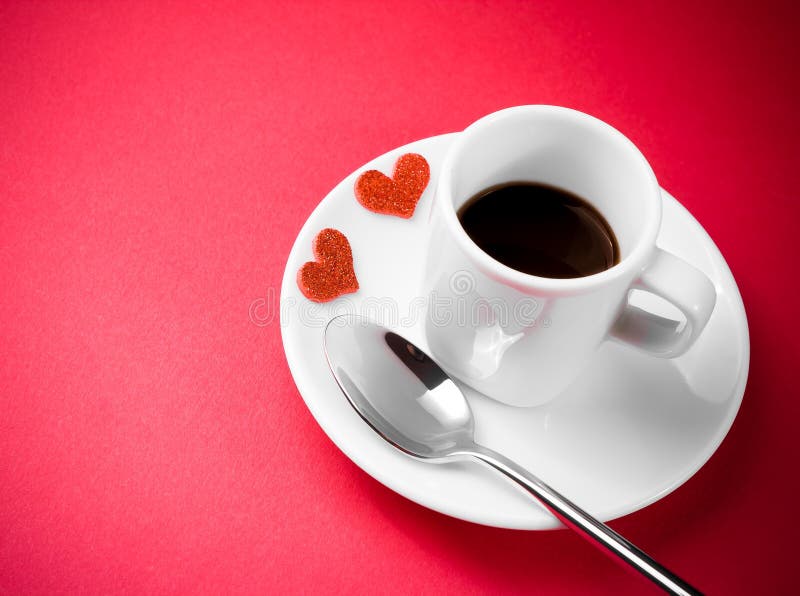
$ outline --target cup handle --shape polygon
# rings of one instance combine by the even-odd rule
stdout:
[[[686,316],[686,324],[681,328],[669,320],[627,303],[623,307],[621,313],[610,332],[611,338],[633,345],[658,357],[671,358],[681,355],[693,344],[709,320],[716,301],[716,291],[714,285],[706,275],[683,260],[657,247],[653,257],[631,288],[653,293],[676,306]]]

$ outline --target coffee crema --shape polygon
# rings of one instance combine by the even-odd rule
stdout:
[[[484,189],[466,201],[457,212],[462,226],[474,243],[495,260],[523,273],[542,277],[563,279],[583,277],[604,271],[618,263],[620,259],[618,242],[610,226],[600,212],[587,201],[568,191],[548,185],[532,182],[511,182]]]

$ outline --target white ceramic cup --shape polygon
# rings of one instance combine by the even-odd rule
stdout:
[[[689,349],[708,321],[717,298],[713,283],[695,267],[656,246],[662,211],[660,189],[651,167],[635,145],[613,127],[591,116],[563,107],[532,105],[506,109],[484,117],[459,134],[449,150],[441,170],[432,213],[432,235],[426,274],[426,289],[431,292],[425,330],[431,353],[451,374],[490,397],[513,406],[535,406],[553,399],[570,384],[603,341],[622,341],[659,357],[674,358]],[[565,189],[589,201],[606,219],[616,235],[620,250],[620,263],[600,273],[578,278],[558,279],[539,277],[517,271],[493,259],[472,241],[460,224],[456,210],[480,191],[499,184],[518,181],[540,182]],[[681,310],[686,322],[674,323],[629,304],[628,297],[634,288],[657,295]]]

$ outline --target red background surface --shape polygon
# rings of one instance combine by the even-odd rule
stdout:
[[[526,103],[552,103],[584,110],[617,126],[647,154],[661,183],[692,211],[718,244],[737,278],[748,313],[752,344],[751,375],[742,408],[729,436],[707,466],[668,498],[611,525],[710,594],[787,593],[795,581],[797,435],[797,217],[797,12],[787,3],[575,3],[326,3],[4,2],[0,12],[0,593],[111,592],[184,593],[306,591],[353,593],[616,593],[649,589],[566,531],[531,533],[481,527],[433,513],[392,493],[353,465],[325,436],[304,406],[286,366],[277,323],[261,327],[250,322],[247,309],[256,298],[276,299],[284,264],[296,234],[316,204],[345,175],[388,149],[417,139],[458,130],[495,109]]]

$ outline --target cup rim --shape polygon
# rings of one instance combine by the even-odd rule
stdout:
[[[491,275],[498,276],[508,283],[522,289],[568,293],[581,293],[604,285],[630,273],[632,269],[641,269],[654,248],[661,221],[661,202],[660,187],[651,166],[636,145],[617,129],[597,118],[574,109],[554,105],[536,104],[511,107],[494,112],[478,120],[459,133],[446,154],[437,188],[437,198],[446,196],[446,200],[438,200],[446,224],[455,231],[454,236],[458,245],[472,262]],[[646,195],[649,199],[649,215],[641,236],[631,252],[610,268],[598,273],[576,278],[548,278],[525,273],[512,268],[495,259],[481,249],[469,236],[459,221],[452,199],[452,179],[454,166],[471,134],[501,121],[525,115],[544,112],[556,113],[580,120],[585,124],[599,129],[627,147],[650,180],[651,191]]]

